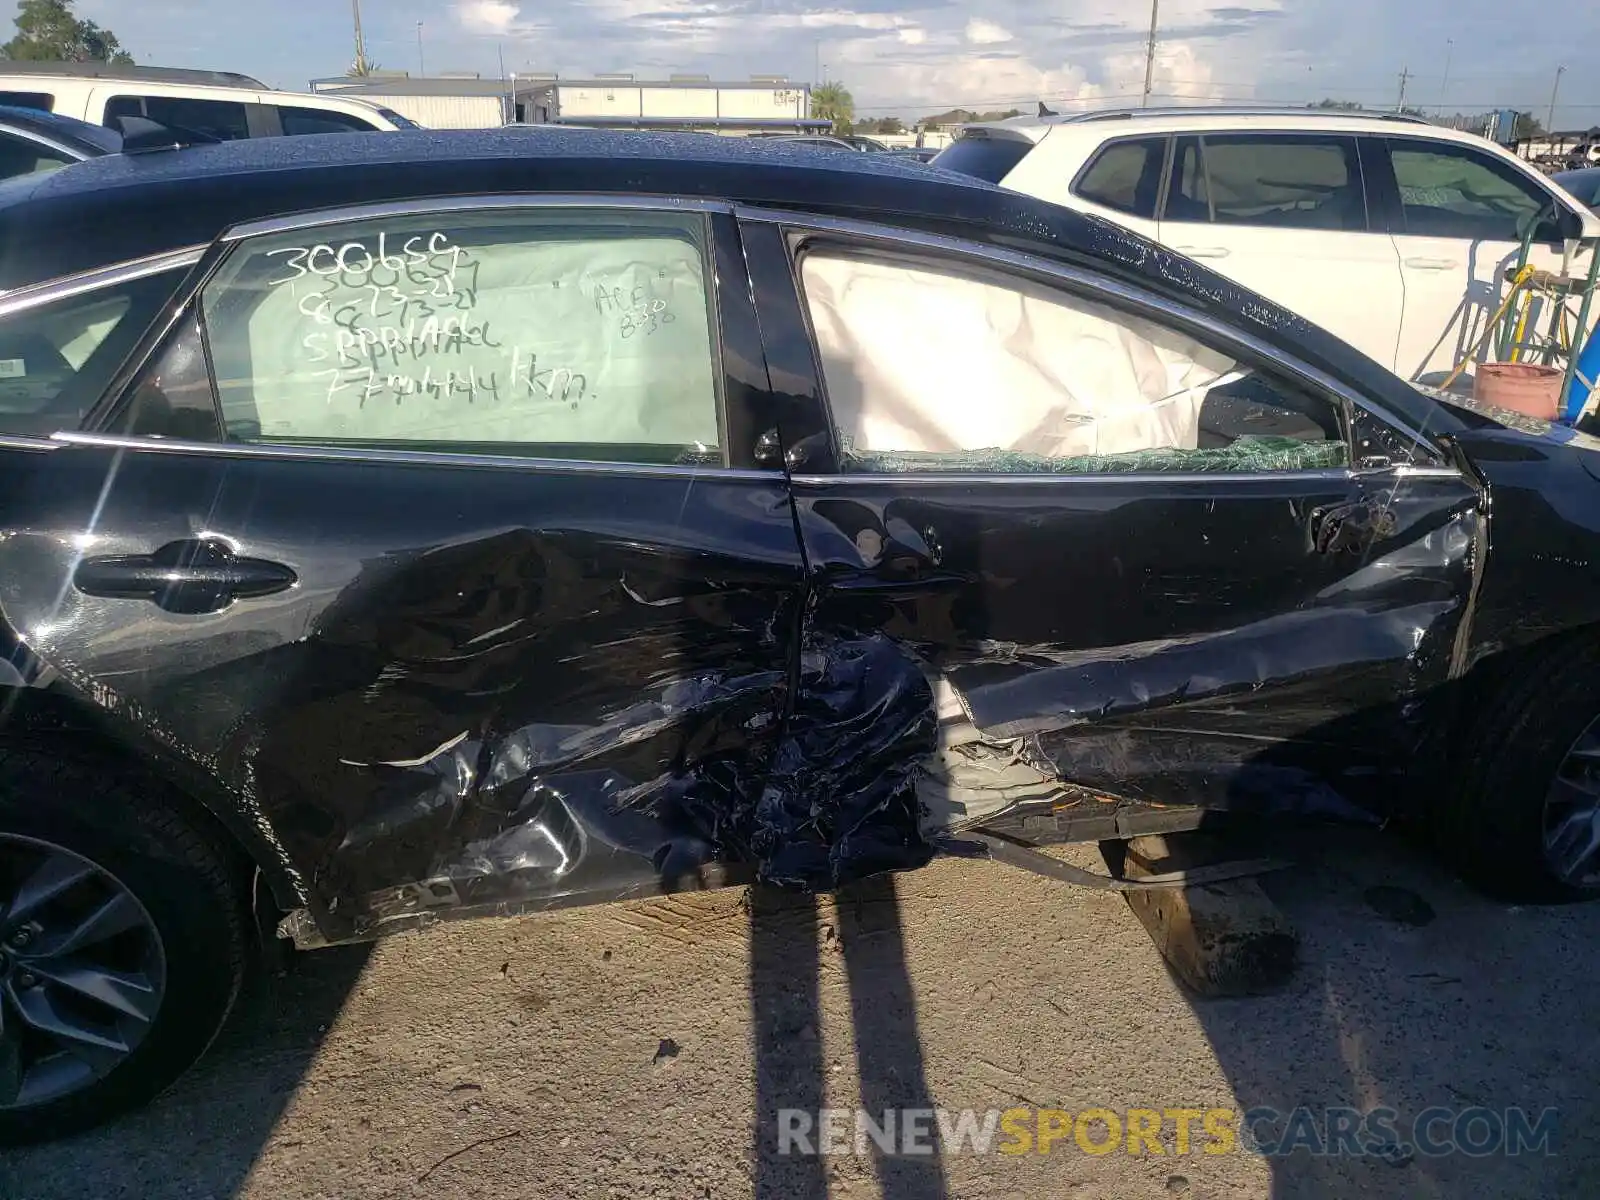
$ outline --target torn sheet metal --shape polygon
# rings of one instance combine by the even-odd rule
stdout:
[[[1483,549],[1480,497],[1463,479],[1405,476],[1370,494],[1356,477],[1296,478],[1279,484],[1295,498],[1238,485],[1217,491],[1185,482],[963,479],[932,485],[925,479],[878,475],[858,480],[845,501],[837,488],[797,484],[806,551],[830,585],[815,614],[817,623],[879,623],[927,673],[938,722],[936,747],[916,771],[925,832],[1042,820],[1054,829],[1115,830],[1144,817],[1159,825],[1172,805],[1370,820],[1427,729],[1433,690],[1461,669],[1460,633]]]
[[[935,750],[936,725],[928,685],[914,660],[884,633],[847,638],[815,627],[804,645],[793,710],[773,760],[770,778],[755,809],[751,842],[762,878],[775,884],[828,889],[877,872],[920,866],[932,858],[932,848],[922,834],[914,776],[921,762]]]

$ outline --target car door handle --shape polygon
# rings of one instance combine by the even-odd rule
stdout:
[[[237,599],[267,595],[287,589],[298,581],[295,572],[283,564],[239,556],[227,543],[214,537],[170,542],[149,555],[111,556],[86,559],[77,566],[72,579],[76,588],[85,594],[111,598],[147,600],[172,613],[195,614],[220,611]]]
[[[1370,548],[1375,542],[1393,536],[1399,523],[1391,509],[1368,501],[1322,507],[1311,513],[1311,539],[1316,552],[1323,554],[1358,553]]]
[[[1218,259],[1228,257],[1230,253],[1229,249],[1225,247],[1203,246],[1177,246],[1173,248],[1179,253],[1192,258],[1209,258]]]
[[[1421,257],[1412,257],[1403,260],[1406,267],[1417,270],[1436,271],[1454,270],[1459,265],[1455,260]]]

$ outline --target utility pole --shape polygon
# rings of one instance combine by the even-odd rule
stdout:
[[[1447,39],[1447,50],[1441,86],[1438,113],[1441,117],[1445,105],[1453,48],[1453,39]]]
[[[1549,135],[1553,140],[1555,132],[1555,117],[1557,96],[1561,77],[1565,70],[1564,65],[1557,67],[1547,118],[1546,128]]]
[[[424,22],[418,21],[416,26],[417,32],[417,40],[419,63],[419,77],[425,77],[425,62],[424,53],[423,30]]]
[[[356,54],[353,69],[353,74],[364,76],[369,73],[370,67],[365,55],[360,10],[360,0],[352,0]]]
[[[1397,112],[1404,108],[1404,101],[1406,88],[1410,73],[1408,67],[1403,67],[1399,77],[1399,94],[1396,109]]]
[[[1159,0],[1152,0],[1150,31],[1147,46],[1147,54],[1146,69],[1142,96],[1141,107],[1148,107],[1152,89],[1155,55]]]

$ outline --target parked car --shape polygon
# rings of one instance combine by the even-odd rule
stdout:
[[[1560,427],[1430,398],[1307,321],[1114,224],[887,155],[797,155],[762,140],[548,130],[532,163],[518,131],[234,143],[84,163],[0,200],[0,634],[6,642],[0,796],[0,1137],[11,1143],[80,1129],[153,1095],[196,1060],[230,1011],[259,921],[314,948],[486,913],[497,915],[748,880],[819,890],[961,848],[966,830],[1028,844],[1110,839],[1266,816],[1408,820],[1481,887],[1525,901],[1592,897],[1600,887],[1600,443]]]
[[[416,123],[387,108],[352,99],[323,94],[276,92],[251,77],[232,73],[149,67],[124,67],[84,63],[32,63],[15,61],[0,63],[0,104],[39,109],[114,128],[121,117],[143,117],[167,126],[191,129],[221,140],[288,135],[416,129]]]
[[[1436,382],[1476,348],[1503,292],[1503,271],[1515,263],[1525,234],[1532,230],[1531,264],[1558,272],[1570,239],[1600,237],[1600,218],[1529,165],[1485,139],[1395,114],[1190,107],[1102,111],[1064,116],[1030,116],[973,125],[934,160],[937,165],[1108,218],[1195,258],[1325,328],[1408,379]]]
[[[118,132],[63,116],[31,109],[0,105],[0,181],[45,173],[91,158],[121,152],[122,138]]]
[[[1600,211],[1600,167],[1590,167],[1557,173],[1552,178],[1554,182],[1593,210]]]

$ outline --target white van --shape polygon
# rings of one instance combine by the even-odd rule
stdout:
[[[0,105],[40,109],[115,128],[118,116],[142,116],[166,125],[195,130],[223,140],[301,134],[388,131],[419,126],[389,109],[358,100],[306,93],[274,92],[254,78],[231,73],[148,67],[115,67],[102,64],[0,63]]]

